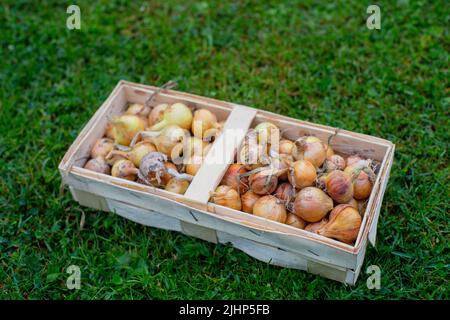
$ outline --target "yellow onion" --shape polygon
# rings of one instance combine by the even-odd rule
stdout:
[[[260,197],[260,196],[251,191],[248,191],[241,196],[242,207],[242,211],[246,212],[247,213],[253,213],[253,209],[254,205],[256,202]]]
[[[324,143],[318,138],[313,136],[306,136],[298,139],[295,142],[292,152],[294,159],[299,160],[307,160],[313,164],[317,169],[322,165],[326,158],[326,151]]]
[[[328,219],[326,218],[324,218],[318,222],[308,224],[305,228],[305,230],[313,233],[317,233],[317,231],[321,229],[324,225],[328,223]]]
[[[298,160],[291,164],[289,169],[288,178],[291,184],[297,188],[302,188],[312,186],[317,177],[316,169],[312,163],[307,160]]]
[[[121,178],[133,181],[137,179],[138,170],[130,160],[120,160],[115,163],[114,164],[111,170],[111,175],[115,177]]]
[[[358,201],[353,198],[350,198],[352,199],[345,204],[348,204],[357,209],[358,209]]]
[[[136,167],[139,167],[141,161],[144,156],[149,153],[152,152],[156,151],[156,148],[153,143],[152,143],[148,141],[141,141],[133,146],[131,150],[127,152],[116,150],[111,151],[109,155],[107,157],[108,159],[112,159],[117,156],[122,158],[131,160]]]
[[[296,195],[293,207],[294,207],[294,213],[303,219],[308,222],[315,222],[319,221],[326,216],[326,215],[333,207],[333,202],[331,198],[326,194],[322,190],[315,187],[307,187],[303,189]]]
[[[129,105],[125,113],[126,114],[137,115],[137,116],[145,118],[145,121],[148,121],[147,118],[151,110],[152,109],[148,106],[143,104],[135,103],[133,103]]]
[[[165,103],[161,103],[163,104],[159,104],[153,108],[151,110],[148,116],[148,125],[151,126],[159,122],[163,119],[163,115],[164,111],[168,108],[169,104]]]
[[[187,137],[181,142],[174,146],[171,151],[170,156],[172,160],[175,164],[188,163],[192,157],[197,156],[201,156],[205,153],[203,151],[209,144],[209,143],[200,139],[196,137]]]
[[[294,146],[294,142],[290,140],[284,139],[282,139],[279,143],[279,152],[280,154],[284,154],[291,155]]]
[[[101,158],[105,158],[114,148],[114,141],[108,138],[101,138],[96,141],[93,146],[90,153],[91,158],[96,158],[100,157]]]
[[[175,146],[189,138],[191,134],[187,130],[180,127],[176,125],[170,125],[159,131],[144,131],[140,132],[140,136],[146,141],[149,141],[153,143],[158,151],[167,155],[171,155],[172,150]]]
[[[294,199],[295,195],[295,191],[293,187],[290,183],[283,183],[279,184],[274,194],[277,198],[285,202],[286,203],[288,203]]]
[[[235,189],[241,194],[248,192],[249,184],[248,177],[240,177],[247,172],[243,165],[239,164],[231,164],[228,168],[222,179],[221,184],[229,186]]]
[[[345,159],[339,155],[335,154],[328,157],[327,158],[324,163],[324,168],[326,172],[330,172],[336,170],[344,170],[346,166]]]
[[[220,205],[228,207],[237,210],[241,210],[242,206],[241,199],[239,193],[234,189],[228,186],[222,185],[218,186],[215,191],[211,193],[211,198],[214,203]]]
[[[268,164],[269,164],[267,153],[265,148],[261,144],[257,144],[255,136],[245,140],[243,145],[238,154],[237,162],[241,164],[245,165],[247,170],[252,170]]]
[[[356,209],[350,205],[346,204],[341,204],[336,206],[330,214],[329,222],[320,228],[317,233],[324,236],[336,239],[349,244],[356,240],[361,224],[362,220],[360,215]]]
[[[194,136],[200,139],[204,139],[207,135],[211,135],[211,131],[216,130],[218,126],[217,118],[212,112],[207,109],[202,108],[195,111],[193,116],[192,127],[192,132]]]
[[[132,140],[139,132],[144,130],[146,125],[145,121],[141,118],[135,115],[124,114],[112,120],[113,130],[113,135],[115,138],[115,143],[122,145],[128,146]]]
[[[273,166],[278,169],[280,170],[289,169],[290,165],[293,161],[294,160],[292,156],[287,154],[279,154],[279,157],[275,158],[270,158],[270,162],[271,161]],[[289,170],[285,170],[285,173],[284,173],[279,176],[279,180],[282,181],[288,181]]]
[[[186,165],[185,172],[190,175],[195,176],[200,168],[203,162],[203,157],[199,156],[195,156],[191,157]]]
[[[253,207],[253,214],[267,219],[279,222],[284,223],[286,222],[287,216],[286,210],[284,204],[280,201],[274,196],[270,195],[267,195],[262,197],[257,200]]]
[[[151,126],[150,129],[152,131],[158,131],[164,128],[169,125],[177,125],[184,129],[190,130],[193,117],[192,112],[185,104],[181,103],[174,103],[168,107],[164,110],[162,116],[162,120]]]
[[[111,171],[111,169],[107,162],[102,158],[101,157],[97,157],[97,158],[90,159],[85,165],[84,168],[86,169],[100,173],[107,174],[109,175]]]
[[[274,124],[270,122],[263,122],[259,124],[254,128],[254,129],[257,135],[257,139],[258,143],[263,145],[268,144],[272,144],[272,142],[278,142],[280,139],[280,131],[278,127]]]
[[[178,194],[184,194],[189,186],[189,181],[183,180],[179,180],[176,178],[171,178],[167,183],[164,190]]]
[[[352,166],[347,166],[344,171],[348,173],[352,176],[353,182],[353,193],[354,191],[353,197],[358,200],[362,200],[366,199],[370,196],[373,186],[373,185],[370,175],[375,176],[372,170],[367,167],[363,169],[359,169]],[[368,173],[365,172],[370,172]]]
[[[362,160],[364,160],[358,155],[352,155],[348,157],[347,158],[346,162],[347,166],[352,166],[357,163],[361,161]]]
[[[290,213],[287,214],[286,224],[300,229],[305,229],[306,223],[303,219],[294,214]]]
[[[275,170],[271,168],[260,168],[264,170],[255,173],[250,175],[249,180],[249,185],[251,190],[255,193],[259,195],[269,194],[275,191],[277,187],[278,183],[278,176],[285,172],[279,170]]]
[[[353,197],[353,186],[351,176],[347,173],[339,170],[335,170],[326,175],[325,180],[325,185],[327,192],[335,202],[339,203],[346,203],[350,201]]]

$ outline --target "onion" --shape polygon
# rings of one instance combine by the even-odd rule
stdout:
[[[291,155],[285,154],[281,154],[280,153],[279,158],[271,158],[272,163],[274,167],[280,169],[280,170],[289,169],[290,164],[292,163],[294,159]],[[286,172],[279,176],[279,180],[282,181],[288,181],[288,178],[289,170],[285,170]]]
[[[206,109],[199,109],[194,112],[192,124],[192,132],[194,136],[200,139],[204,139],[206,137],[206,133],[212,129],[218,128],[217,118],[212,112]]]
[[[262,145],[278,143],[280,139],[280,131],[278,127],[274,124],[270,122],[262,122],[255,127],[254,130],[256,132],[257,136],[258,143]]]
[[[238,192],[234,189],[228,186],[222,185],[218,187],[217,187],[216,191],[211,193],[212,197],[212,201],[216,204],[228,207],[237,210],[241,210],[242,206],[241,199]]]
[[[288,203],[294,199],[295,195],[295,191],[293,187],[290,183],[283,183],[279,184],[276,190],[274,195],[279,199],[283,201],[285,202],[283,203]]]
[[[330,172],[336,170],[344,170],[346,166],[345,159],[342,157],[336,154],[334,154],[326,158],[324,164],[324,168],[326,172]]]
[[[326,176],[325,181],[325,185],[327,192],[335,202],[339,203],[345,203],[349,202],[354,195],[353,192],[353,186],[351,177],[347,172],[336,170],[331,172]]]
[[[264,166],[269,164],[267,154],[263,146],[255,143],[249,142],[251,143],[245,143],[239,152],[238,157],[238,163],[245,165],[246,169],[251,170]]]
[[[105,158],[114,148],[114,141],[108,138],[101,138],[96,141],[93,146],[90,153],[91,158],[96,158],[100,157],[101,158]]]
[[[308,224],[305,228],[305,230],[313,233],[317,233],[317,231],[321,229],[324,225],[328,223],[328,219],[327,218],[323,218],[321,221],[313,223]]]
[[[105,133],[106,138],[108,138],[114,141],[115,139],[114,127],[112,123],[110,122],[108,122],[106,126]]]
[[[159,104],[153,108],[150,112],[148,116],[148,125],[151,126],[159,122],[163,119],[163,115],[164,111],[168,108],[169,105],[166,103],[161,103],[163,104]]]
[[[148,153],[156,151],[156,148],[153,143],[152,143],[148,141],[141,141],[132,147],[132,149],[128,152],[121,151],[117,150],[113,150],[108,156],[108,159],[112,159],[115,157],[122,157],[122,158],[131,160],[136,167],[139,167],[142,159]]]
[[[145,121],[141,118],[135,115],[124,114],[112,120],[113,130],[113,135],[117,144],[128,146],[132,140],[139,132],[144,130],[146,125]]]
[[[248,191],[242,195],[241,198],[242,206],[242,210],[247,213],[253,213],[253,209],[254,205],[256,202],[260,197],[260,196],[251,191]]]
[[[347,166],[344,171],[348,173],[352,176],[353,182],[353,193],[354,191],[353,197],[358,200],[363,200],[369,197],[373,187],[371,176],[375,176],[372,170],[367,167],[363,169],[358,169],[352,166]],[[370,172],[368,173],[365,172]]]
[[[253,208],[253,214],[267,219],[279,222],[284,223],[286,222],[287,216],[286,210],[284,204],[280,201],[274,196],[270,195],[266,195],[257,200]]]
[[[286,139],[284,139],[280,141],[279,146],[279,152],[280,154],[284,154],[291,155],[294,146],[294,142]]]
[[[325,145],[326,151],[326,156],[327,158],[330,157],[335,154],[335,153],[332,147],[328,144]]]
[[[307,160],[311,162],[317,169],[322,165],[326,158],[326,152],[324,143],[316,137],[312,136],[306,136],[302,137],[295,141],[295,144],[292,151],[292,154],[296,160]]]
[[[289,170],[288,178],[291,184],[297,188],[301,189],[313,185],[317,177],[316,169],[312,163],[307,160],[298,160],[292,164]]]
[[[169,125],[177,125],[184,129],[190,130],[193,117],[192,112],[185,104],[181,103],[175,103],[165,109],[162,116],[162,120],[155,124],[150,127],[150,131],[158,131],[164,128]]]
[[[263,170],[256,173],[250,175],[249,180],[249,185],[251,190],[255,193],[259,195],[263,195],[273,193],[277,187],[278,183],[278,177],[281,173],[281,171],[275,170],[271,168],[260,168]]]
[[[248,192],[249,184],[248,177],[240,177],[240,175],[247,172],[243,165],[239,164],[231,164],[228,168],[222,179],[221,184],[229,186],[237,190],[241,194]]]
[[[354,198],[350,198],[352,199],[345,204],[348,204],[357,209],[358,209],[358,200],[357,202]]]
[[[183,139],[183,141],[174,146],[171,151],[170,156],[172,160],[175,164],[188,163],[191,157],[196,156],[202,156],[204,148],[209,145],[209,143],[200,139],[196,137],[190,137]]]
[[[346,204],[341,204],[336,206],[330,214],[329,222],[320,228],[317,233],[324,236],[334,238],[346,243],[350,244],[356,240],[362,220],[358,210],[351,206]]]
[[[203,162],[203,158],[199,156],[193,156],[192,158],[191,156],[189,163],[186,164],[186,173],[190,175],[195,176],[200,168]]]
[[[306,223],[304,220],[294,214],[290,213],[287,214],[286,224],[300,229],[305,229]]]
[[[134,104],[130,104],[125,113],[126,114],[137,115],[137,116],[145,118],[145,121],[148,121],[147,118],[151,110],[152,109],[148,106],[142,104],[136,103],[132,103]]]
[[[140,132],[140,136],[145,140],[154,143],[158,151],[167,155],[171,155],[172,150],[175,146],[189,137],[190,137],[190,132],[176,125],[170,125],[159,131],[144,131]]]
[[[179,180],[175,178],[171,178],[167,183],[165,187],[165,190],[168,191],[178,194],[184,194],[189,186],[189,182],[185,180]]]
[[[121,178],[133,181],[136,180],[137,174],[138,174],[138,170],[130,160],[120,160],[115,163],[114,164],[111,170],[111,175],[115,177]]]
[[[110,167],[103,158],[99,157],[91,159],[85,164],[84,168],[86,169],[100,173],[107,174],[109,175],[111,171],[111,169]]]
[[[326,215],[333,207],[333,202],[331,198],[321,190],[317,188],[313,187],[307,187],[303,189],[296,195],[294,203],[294,213],[303,219],[308,222],[315,222],[319,221],[326,216]]]
[[[347,166],[352,166],[362,160],[364,160],[358,155],[352,155],[348,157],[346,162]]]

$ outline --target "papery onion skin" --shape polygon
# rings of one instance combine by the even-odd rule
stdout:
[[[305,230],[313,233],[317,233],[317,231],[321,229],[324,225],[328,223],[328,219],[326,218],[324,218],[318,222],[308,224],[305,228]]]
[[[110,139],[114,141],[115,141],[115,137],[114,128],[113,124],[110,122],[108,122],[106,126],[105,133],[105,137]]]
[[[326,176],[325,185],[327,192],[333,200],[339,203],[346,203],[350,201],[353,197],[353,186],[351,176],[347,173],[342,171],[336,170],[331,172]]]
[[[163,119],[163,115],[164,111],[168,108],[169,104],[165,103],[161,103],[154,107],[150,112],[148,116],[148,125],[151,126],[159,122]]]
[[[231,164],[228,168],[223,177],[221,184],[230,186],[236,190],[241,194],[246,193],[249,187],[249,181],[248,177],[240,177],[239,175],[247,173],[247,171],[243,165],[239,164]]]
[[[189,186],[190,183],[188,181],[184,180],[178,180],[175,178],[171,178],[167,183],[164,190],[178,194],[184,194]]]
[[[100,173],[107,174],[109,175],[111,173],[111,169],[110,167],[104,159],[100,157],[92,159],[91,159],[85,164],[84,168],[86,169]]]
[[[271,169],[267,169],[254,174],[250,175],[249,180],[248,178],[250,188],[253,192],[259,195],[264,195],[269,194],[275,191],[277,187],[278,183],[278,177]]]
[[[163,119],[159,122],[151,126],[150,129],[152,131],[158,131],[169,125],[177,125],[183,129],[190,130],[192,122],[193,117],[192,112],[185,104],[181,103],[174,103],[165,109],[162,116]]]
[[[137,103],[133,103],[129,105],[125,113],[126,114],[131,114],[136,115],[140,117],[144,117],[146,121],[148,121],[147,118],[151,110],[151,108],[145,105]]]
[[[357,200],[362,200],[366,199],[370,196],[373,186],[373,184],[368,174],[364,170],[369,171],[374,177],[375,175],[371,169],[367,168],[362,169],[358,169],[352,166],[347,166],[344,171],[348,173],[352,176],[353,181],[354,197]]]
[[[294,142],[286,139],[282,139],[279,144],[279,152],[280,154],[284,154],[291,155],[294,146]]]
[[[260,196],[251,191],[248,191],[241,196],[242,207],[242,211],[252,214],[254,205],[256,202],[260,197]]]
[[[115,163],[114,164],[111,170],[111,175],[115,177],[121,178],[132,181],[135,181],[137,177],[137,169],[134,165],[130,160],[120,160]]]
[[[335,153],[332,147],[328,144],[325,145],[326,152],[326,156],[327,158],[330,157],[335,154]]]
[[[306,225],[306,222],[301,218],[294,214],[290,213],[287,214],[286,224],[300,229],[304,229]]]
[[[322,165],[326,158],[326,152],[324,144],[319,138],[312,136],[306,136],[300,138],[296,140],[292,152],[294,159],[299,160],[307,160],[313,164],[317,169]]]
[[[293,187],[290,183],[283,183],[279,184],[274,194],[274,196],[283,201],[287,203],[291,201],[295,198],[295,191]]]
[[[284,169],[289,168],[290,164],[294,162],[294,160],[292,156],[287,154],[280,154],[279,158],[274,160],[273,163],[278,165],[276,167],[281,170]],[[286,172],[279,176],[279,180],[282,181],[288,181],[289,170],[286,171]]]
[[[352,166],[362,160],[364,159],[358,155],[352,155],[348,157],[347,156],[346,165],[348,166]]]
[[[257,200],[253,208],[253,214],[267,219],[283,223],[285,223],[287,218],[287,213],[284,204],[280,201],[274,196],[270,195],[266,195]]]
[[[321,235],[339,240],[345,243],[349,244],[353,243],[356,239],[358,235],[362,220],[360,215],[356,209],[350,205],[346,204],[342,204],[337,206],[336,206],[330,214],[330,218],[328,223],[318,230],[317,233]]]
[[[317,177],[316,169],[312,163],[306,160],[297,160],[292,164],[288,174],[288,178],[291,184],[300,189],[311,186],[313,185]]]
[[[217,117],[210,111],[206,109],[199,109],[194,112],[192,124],[192,128],[191,129],[194,136],[200,139],[205,138],[205,133],[210,129],[214,128],[218,126],[217,121]]]
[[[336,170],[344,170],[346,166],[346,163],[344,158],[339,155],[335,154],[328,157],[327,158],[324,163],[324,165],[323,165],[326,172],[330,172]]]
[[[257,135],[257,139],[259,144],[263,144],[264,145],[269,144],[273,141],[279,141],[280,133],[280,131],[278,127],[274,124],[270,122],[263,122],[259,124],[258,124],[254,129]]]
[[[105,158],[114,148],[114,141],[108,138],[101,138],[96,141],[93,146],[90,153],[91,158],[98,158],[96,157]]]
[[[146,123],[143,119],[135,115],[124,114],[116,118],[112,121],[113,127],[113,134],[115,138],[115,143],[126,146],[128,146],[134,137],[141,131],[145,130]]]
[[[211,198],[214,203],[220,205],[228,207],[232,209],[239,210],[241,210],[242,206],[241,199],[238,192],[234,189],[228,186],[222,185],[218,187],[214,190],[216,191],[212,193],[212,197]]]
[[[313,187],[307,187],[303,189],[296,195],[294,203],[294,213],[304,220],[308,222],[315,222],[319,221],[324,218],[327,214],[333,207],[333,202],[331,198],[321,190],[317,188]]]
[[[149,153],[157,151],[157,150],[154,144],[148,141],[142,141],[138,143],[137,143],[128,154],[129,160],[131,160],[136,167],[139,167],[141,161],[144,156]]]

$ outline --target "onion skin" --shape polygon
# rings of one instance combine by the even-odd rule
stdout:
[[[146,121],[139,117],[135,115],[129,115],[125,114],[118,117],[112,121],[113,129],[113,134],[115,138],[115,143],[122,145],[128,146],[132,140],[139,132],[144,130],[146,125]]]
[[[238,176],[247,172],[247,171],[243,165],[237,164],[231,164],[228,168],[222,179],[221,184],[229,186],[237,190],[240,194],[247,193],[249,186],[249,181],[248,177],[240,177]]]
[[[275,159],[274,163],[278,165],[276,167],[281,170],[286,169],[288,169],[290,165],[290,163],[292,163],[294,159],[293,158],[291,155],[284,154],[280,154],[279,159]],[[289,170],[287,170],[287,171],[279,176],[279,180],[282,181],[288,181]]]
[[[194,136],[200,139],[205,139],[205,133],[210,129],[218,127],[217,121],[217,117],[210,111],[206,109],[197,109],[194,113],[192,124],[192,128],[191,129]]]
[[[333,202],[331,198],[321,190],[317,188],[313,187],[308,187],[301,190],[296,196],[294,203],[294,213],[298,216],[304,220],[308,222],[315,222],[319,221],[325,217],[329,211],[333,209]]]
[[[332,147],[328,144],[325,145],[326,151],[326,156],[327,158],[330,157],[335,154],[335,153]]]
[[[346,166],[346,163],[344,158],[336,154],[335,154],[328,157],[327,158],[324,163],[324,168],[326,172],[330,172],[336,170],[344,170]]]
[[[163,113],[161,121],[151,126],[150,129],[152,131],[158,131],[169,125],[177,125],[183,129],[190,130],[193,117],[192,112],[185,104],[181,103],[174,103],[165,109]]]
[[[159,152],[163,153],[168,156],[172,154],[172,149],[177,145],[182,142],[189,137],[190,137],[190,133],[186,130],[176,125],[169,125],[159,132],[151,131],[146,131],[141,133],[145,141],[153,142]]]
[[[257,200],[253,208],[253,214],[264,218],[282,223],[285,223],[287,218],[287,213],[284,205],[274,196],[270,195],[266,195]]]
[[[203,151],[209,144],[209,143],[200,139],[196,137],[188,137],[184,139],[184,140],[173,147],[170,154],[172,161],[177,164],[185,163],[189,162],[191,157],[196,156],[202,156],[204,152]]]
[[[218,187],[217,187],[216,191],[212,193],[212,201],[216,204],[228,207],[232,209],[239,210],[241,210],[242,206],[241,199],[237,191],[229,186],[222,185]]]
[[[347,173],[342,171],[336,170],[331,172],[326,176],[325,181],[325,185],[327,192],[335,202],[339,203],[344,204],[350,201],[353,197],[353,186],[351,176]]]
[[[353,198],[348,202],[346,204],[350,205],[355,208],[358,209],[358,201],[357,201]]]
[[[275,192],[274,196],[278,198],[278,199],[287,203],[291,201],[295,198],[295,191],[293,187],[290,183],[283,183],[279,184]]]
[[[336,239],[348,244],[352,244],[356,240],[361,224],[362,220],[360,215],[356,209],[350,205],[346,204],[343,204],[336,206],[330,214],[330,218],[328,223],[318,230],[317,233],[324,236]]]
[[[324,225],[328,223],[328,219],[327,218],[323,218],[321,221],[313,223],[308,224],[305,228],[305,230],[313,233],[317,233],[317,231],[321,229]]]
[[[352,166],[362,160],[364,160],[358,155],[352,155],[348,157],[346,161],[347,166]]]
[[[317,178],[316,169],[312,163],[306,160],[298,160],[292,164],[288,174],[288,178],[291,184],[297,188],[301,189],[307,187],[312,186]]]
[[[132,181],[135,181],[137,177],[137,172],[138,170],[130,160],[120,160],[115,163],[114,164],[111,170],[111,175],[115,177],[121,178]]]
[[[248,178],[250,188],[253,192],[259,195],[265,195],[273,193],[276,189],[278,184],[278,176],[274,173],[272,169],[267,169],[254,174],[250,175],[249,180]]]
[[[353,177],[353,181],[354,197],[357,200],[362,200],[366,199],[370,196],[373,186],[373,184],[368,174],[364,171],[356,168],[352,166],[347,166],[344,171],[348,173]],[[368,168],[364,168],[364,170],[369,170],[373,175],[375,175],[372,170]]]
[[[251,191],[248,191],[241,196],[242,207],[242,211],[252,214],[254,205],[256,202],[260,197],[260,196]]]
[[[100,173],[107,174],[109,175],[111,173],[111,169],[110,167],[104,159],[100,157],[92,159],[91,159],[85,164],[84,168],[86,169]]]
[[[300,229],[305,229],[306,223],[304,220],[294,214],[290,213],[287,214],[286,224]]]
[[[263,122],[259,124],[254,128],[254,129],[257,135],[257,139],[259,144],[265,145],[267,144],[271,144],[272,141],[278,142],[280,137],[280,131],[278,127],[274,124],[270,122]]]
[[[130,159],[136,167],[139,167],[141,161],[144,156],[149,153],[157,151],[157,150],[154,144],[148,141],[142,141],[138,143],[137,143],[128,154],[129,161]]]
[[[282,154],[291,155],[294,146],[294,142],[286,139],[282,139],[279,143],[279,153]]]
[[[148,116],[148,125],[151,126],[161,121],[163,117],[162,117],[164,112],[167,108],[169,105],[166,103],[161,103],[163,104],[159,104],[153,108],[150,112]]]
[[[114,141],[115,139],[114,127],[113,126],[111,122],[108,122],[106,126],[105,133],[105,137],[110,139]]]
[[[188,181],[184,180],[178,180],[175,178],[171,178],[168,182],[165,187],[165,190],[171,192],[178,194],[184,194],[189,186],[190,183]]]
[[[146,121],[148,121],[147,118],[151,110],[151,108],[142,104],[136,103],[132,103],[134,104],[130,104],[125,113],[126,114],[137,115],[137,116],[145,118]]]
[[[106,158],[106,157],[114,148],[114,141],[108,138],[101,138],[96,141],[93,146],[90,153],[91,158],[98,158],[98,157],[102,158]]]
[[[326,158],[326,152],[324,143],[316,137],[312,136],[306,136],[300,138],[296,140],[292,151],[292,154],[295,160],[307,160],[313,164],[317,169],[322,165]]]

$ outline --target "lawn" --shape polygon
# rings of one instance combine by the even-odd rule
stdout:
[[[447,1],[376,1],[381,9],[381,30],[369,30],[366,26],[368,1],[234,1],[153,1],[33,1],[5,0],[0,8],[0,299],[193,299],[450,299],[449,197],[449,73],[449,7]],[[178,80],[178,90],[243,104],[296,118],[390,139],[396,144],[395,161],[381,211],[376,249],[369,246],[361,275],[356,286],[352,287],[301,271],[270,266],[228,246],[211,244],[177,233],[142,226],[114,215],[81,207],[71,197],[69,192],[59,193],[61,179],[56,166],[79,132],[120,79],[149,84],[161,85],[171,79]],[[66,29],[67,5],[77,3],[81,9],[81,30]],[[81,268],[81,290],[70,290],[66,287],[67,267],[73,264]],[[381,268],[381,290],[368,290],[366,268],[375,264]]]

